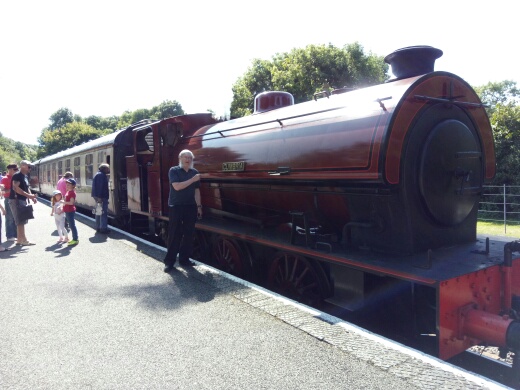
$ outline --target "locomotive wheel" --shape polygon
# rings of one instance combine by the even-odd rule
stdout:
[[[213,246],[213,258],[218,268],[223,271],[241,278],[245,278],[249,276],[251,267],[250,262],[250,256],[242,250],[239,244],[234,240],[222,236],[217,238]]]
[[[330,288],[327,278],[321,267],[317,264],[313,265],[313,261],[304,257],[284,252],[277,252],[274,257],[269,268],[268,279],[268,285],[270,289],[292,299],[314,306],[320,305]]]

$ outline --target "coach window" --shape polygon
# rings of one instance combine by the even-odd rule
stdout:
[[[137,132],[136,137],[136,148],[138,154],[142,154],[153,153],[154,148],[153,141],[153,134],[152,129],[148,128]]]
[[[56,170],[56,163],[54,163],[56,162],[52,163],[52,168],[51,172],[52,178],[52,182],[55,183],[57,182],[56,173],[57,175]]]
[[[87,154],[85,157],[85,173],[86,185],[92,185],[93,175],[93,154]]]
[[[50,164],[46,164],[45,169],[47,174],[46,176],[46,180],[49,184],[51,181],[51,172],[50,170],[51,166]]]
[[[106,151],[99,151],[97,155],[97,166],[98,168],[101,163],[105,163]]]
[[[70,159],[66,159],[68,160],[65,160],[65,172],[70,172],[71,170],[71,164]]]
[[[146,142],[148,145],[150,151],[153,152],[154,150],[153,133],[151,130],[146,134],[145,138]]]
[[[80,162],[80,157],[75,157],[74,160],[74,170],[73,175],[74,173],[74,178],[79,186],[80,183],[81,177],[81,172],[80,167],[81,169]]]
[[[57,175],[58,173],[58,178],[61,178],[63,174],[63,162],[61,161],[60,160],[57,164],[58,170]]]
[[[177,143],[178,139],[182,137],[182,123],[170,123],[165,126],[161,128],[160,137],[161,135],[161,145],[173,146]]]

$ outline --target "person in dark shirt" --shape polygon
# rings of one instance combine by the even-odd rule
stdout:
[[[25,234],[25,226],[28,222],[28,220],[20,220],[18,212],[18,206],[27,204],[28,199],[32,200],[35,204],[37,201],[37,196],[30,191],[28,175],[32,166],[30,162],[26,160],[22,160],[19,165],[21,170],[12,176],[10,198],[9,203],[15,222],[17,229],[17,244],[15,245],[26,246],[35,245],[35,243],[29,241]]]
[[[170,272],[172,269],[179,254],[179,265],[186,267],[195,265],[189,258],[192,253],[196,219],[202,217],[202,209],[200,191],[200,174],[193,166],[194,154],[189,150],[185,149],[179,153],[179,165],[169,169],[169,177],[170,189],[168,202],[169,210],[168,239],[167,252],[164,261],[165,267],[163,272]]]
[[[107,175],[110,173],[110,168],[107,163],[100,164],[97,172],[93,179],[91,195],[95,200],[97,204],[101,204],[102,215],[95,214],[95,226],[98,233],[107,234],[111,232],[108,228],[108,214],[109,186]]]

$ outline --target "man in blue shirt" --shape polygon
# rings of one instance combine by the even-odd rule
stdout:
[[[165,267],[163,272],[169,272],[173,269],[178,253],[180,266],[189,267],[195,264],[188,259],[192,254],[196,219],[202,217],[202,211],[200,191],[200,174],[193,166],[194,154],[187,149],[180,152],[179,157],[179,165],[169,169],[169,178],[170,188],[168,205],[169,209],[168,240],[168,249],[164,261]]]
[[[96,212],[95,221],[96,230],[98,233],[107,234],[111,232],[108,229],[108,209],[109,191],[108,178],[107,176],[110,172],[110,168],[107,163],[100,164],[97,172],[93,179],[91,195],[95,200],[97,204],[101,204],[102,213],[99,216]]]

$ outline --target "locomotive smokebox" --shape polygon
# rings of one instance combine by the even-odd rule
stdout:
[[[412,46],[399,49],[386,56],[384,59],[386,63],[390,64],[392,68],[392,72],[398,80],[433,72],[435,60],[441,57],[443,53],[440,49],[434,48],[430,46]]]

